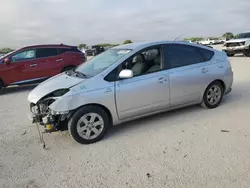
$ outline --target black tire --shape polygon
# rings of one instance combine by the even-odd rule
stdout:
[[[230,53],[228,53],[227,51],[227,55],[228,57],[232,57],[236,54]]]
[[[69,120],[68,125],[68,130],[72,138],[77,142],[81,144],[89,144],[94,143],[102,139],[105,134],[110,126],[110,120],[105,110],[100,107],[90,105],[92,106],[85,106],[77,110],[72,116]],[[101,131],[98,136],[92,139],[88,139],[81,137],[77,130],[79,120],[86,115],[90,113],[98,114],[102,119],[104,123],[104,125]],[[87,131],[92,131],[88,130],[87,129],[85,134],[87,134]],[[83,127],[86,127],[85,122]]]
[[[213,82],[206,88],[206,89],[203,96],[203,100],[201,104],[202,107],[206,108],[211,109],[215,108],[220,105],[221,102],[224,95],[224,89],[221,83],[217,81]],[[211,104],[211,101],[209,101],[208,94],[209,96],[209,92],[211,92],[210,88],[211,89],[212,89],[215,88],[219,89],[221,94],[220,95],[214,102],[214,103]],[[212,94],[210,93],[210,97]],[[212,98],[211,96],[210,100]]]
[[[0,92],[1,92],[4,86],[1,80],[0,81]]]
[[[74,66],[66,66],[68,67],[64,67],[61,72],[65,72],[71,70],[72,70],[76,67]]]
[[[250,57],[250,50],[249,52],[244,52],[243,54],[245,55],[243,56]]]

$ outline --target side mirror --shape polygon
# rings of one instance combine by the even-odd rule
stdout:
[[[128,78],[132,78],[133,76],[133,71],[128,69],[123,69],[119,74],[119,78],[124,79]]]
[[[4,63],[7,64],[9,64],[11,61],[11,59],[7,57],[7,58],[4,59]]]

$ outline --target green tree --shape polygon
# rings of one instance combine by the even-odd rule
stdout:
[[[128,44],[133,42],[130,40],[125,40],[123,44]]]
[[[188,41],[195,42],[203,40],[203,38],[199,37],[194,37],[190,38],[186,38],[183,40]]]
[[[79,43],[78,48],[83,49],[81,48],[86,48],[87,46],[87,44],[80,44]]]
[[[13,51],[13,49],[9,48],[2,48],[1,50],[0,48],[0,53],[3,54],[5,54]]]
[[[230,32],[227,32],[221,36],[227,39],[225,40],[229,40],[234,38],[234,34]]]

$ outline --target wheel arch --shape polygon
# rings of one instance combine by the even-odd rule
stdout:
[[[62,72],[64,72],[66,68],[75,68],[77,66],[73,65],[67,65],[63,67],[61,71]]]
[[[101,104],[95,103],[90,103],[88,104],[87,104],[80,106],[76,109],[74,111],[71,116],[78,110],[83,107],[94,106],[96,106],[102,108],[107,114],[111,125],[113,125],[113,117],[111,111],[105,106]]]
[[[204,96],[206,90],[211,84],[215,82],[219,82],[222,86],[223,88],[223,92],[225,92],[226,86],[223,80],[219,79],[215,79],[217,80],[214,80],[208,84],[203,93]]]

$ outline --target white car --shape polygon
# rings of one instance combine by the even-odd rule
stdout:
[[[223,51],[227,53],[228,56],[235,56],[233,55],[237,54],[243,53],[245,56],[250,57],[250,30],[249,32],[245,32],[237,35],[236,39],[232,39],[228,41],[225,42],[223,49]]]
[[[204,45],[211,45],[215,44],[215,40],[208,39],[204,39],[206,40],[199,41],[199,44]]]

